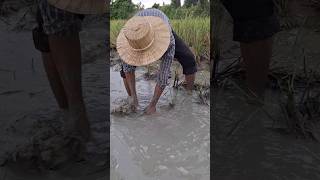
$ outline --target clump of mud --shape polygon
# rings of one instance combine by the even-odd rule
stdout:
[[[121,99],[119,103],[120,105],[112,110],[111,113],[112,115],[121,116],[126,116],[131,114],[135,112],[133,109],[129,98],[125,99]]]
[[[128,115],[132,113],[132,111],[129,105],[122,105],[112,110],[111,114],[119,116],[124,116]]]
[[[23,144],[18,146],[15,151],[11,153],[6,157],[5,162],[19,162],[29,161],[33,163],[31,164],[39,169],[56,169],[70,161],[79,161],[81,156],[84,152],[84,143],[82,143],[80,139],[73,137],[66,136],[63,132],[61,119],[53,119],[49,121],[42,121],[41,119],[34,122],[31,133],[31,139]]]

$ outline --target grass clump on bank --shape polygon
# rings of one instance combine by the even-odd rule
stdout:
[[[200,18],[195,18],[177,19],[171,20],[171,23],[175,32],[189,45],[199,61],[200,57],[205,57],[209,59],[210,41],[210,18],[208,17],[202,18],[198,17]],[[124,25],[126,21],[124,20],[113,20],[111,21],[110,32],[110,44],[111,48],[115,48],[116,44],[116,39],[119,33],[119,32]]]

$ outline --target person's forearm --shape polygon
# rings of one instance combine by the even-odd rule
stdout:
[[[154,94],[152,99],[150,103],[151,106],[156,106],[157,103],[164,89],[165,88],[161,87],[158,83],[155,87]]]

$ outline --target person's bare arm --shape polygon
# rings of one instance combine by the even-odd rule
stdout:
[[[152,99],[146,110],[146,114],[152,114],[156,112],[156,105],[159,99],[163,92],[164,88],[163,88],[158,84],[155,86],[153,98]]]
[[[168,82],[170,75],[170,70],[173,59],[174,58],[175,46],[174,44],[171,44],[166,52],[161,59],[160,70],[160,71],[158,74],[157,85],[155,86],[154,93],[153,97],[150,103],[147,108],[145,113],[148,114],[152,114],[156,112],[156,105],[165,88],[168,84]]]

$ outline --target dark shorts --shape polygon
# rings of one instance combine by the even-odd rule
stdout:
[[[81,27],[83,16],[84,15],[81,15],[65,11],[61,9],[56,8],[48,3],[47,0],[38,0],[38,5],[40,13],[42,23],[41,24],[43,29],[46,34],[51,35],[49,34],[62,35],[66,35],[77,32],[81,31]]]
[[[223,4],[232,17],[234,22],[233,38],[235,41],[246,42],[250,42],[264,39],[268,38],[272,36],[280,30],[280,25],[278,19],[275,14],[274,9],[274,4],[273,0],[222,0]]]
[[[189,48],[187,44],[173,31],[173,33],[175,40],[175,53],[174,58],[176,58],[181,65],[183,69],[183,74],[186,75],[195,74],[193,73],[197,72],[197,67],[195,57],[191,50]],[[125,78],[125,74],[122,67],[121,72],[120,70],[121,77]]]
[[[182,66],[183,70],[183,74],[187,75],[194,74],[196,71],[197,73],[197,68],[194,54],[192,52],[189,48],[187,44],[173,31],[173,33],[175,40],[175,54],[174,56]]]

